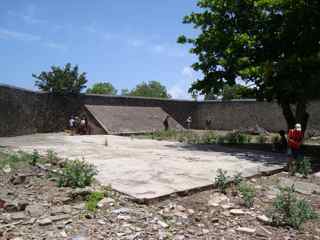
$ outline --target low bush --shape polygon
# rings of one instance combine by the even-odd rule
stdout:
[[[234,131],[226,134],[223,138],[224,138],[223,141],[225,143],[235,144],[239,144],[250,143],[251,139],[251,137],[250,136],[239,132]]]
[[[303,157],[302,158],[297,160],[296,163],[296,171],[301,174],[304,176],[302,177],[309,177],[307,176],[311,173],[312,169],[311,167],[311,163],[309,159],[310,158]]]
[[[277,196],[273,203],[272,207],[269,211],[268,215],[271,217],[273,224],[277,226],[282,225],[288,225],[297,229],[299,229],[303,223],[309,220],[314,219],[318,217],[316,213],[308,202],[304,199],[300,200],[297,197],[295,193],[294,187],[289,188],[280,188],[281,192]]]
[[[94,165],[90,164],[89,164],[83,160],[70,160],[65,162],[65,164],[61,172],[58,177],[58,183],[60,187],[74,187],[72,188],[78,187],[82,188],[90,185],[94,179],[94,176],[97,175],[97,171]]]
[[[257,136],[257,141],[259,144],[263,144],[267,143],[268,139],[268,138],[265,134],[261,134]]]
[[[201,137],[201,143],[204,144],[215,144],[217,141],[217,137],[213,132],[209,132],[205,134]]]
[[[87,210],[94,212],[96,211],[98,202],[104,198],[104,194],[101,192],[92,192],[89,196],[85,204]]]
[[[254,199],[256,195],[256,192],[254,186],[250,185],[247,183],[243,181],[238,185],[238,190],[240,194],[240,195],[244,202],[244,205],[248,208],[252,207],[254,202]]]
[[[243,180],[242,174],[240,172],[236,174],[235,174],[233,178],[233,181],[236,186],[239,186],[240,184]]]
[[[222,169],[218,169],[217,172],[217,176],[215,178],[215,184],[218,189],[221,193],[226,193],[226,190],[228,186],[229,178],[227,175],[227,171],[223,171]]]
[[[52,150],[47,150],[47,154],[46,159],[50,164],[56,165],[58,163],[59,159],[57,153]]]

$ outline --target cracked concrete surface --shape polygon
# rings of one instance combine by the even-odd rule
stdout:
[[[228,171],[229,176],[239,172],[246,177],[255,175],[263,171],[272,171],[282,168],[286,162],[286,155],[254,151],[234,149],[215,145],[211,146],[197,145],[190,145],[174,142],[150,140],[108,135],[70,136],[63,133],[52,133],[48,134],[40,134],[12,137],[0,138],[0,146],[5,146],[13,149],[31,152],[35,149],[44,154],[48,149],[55,151],[59,157],[72,159],[83,158],[97,167],[99,171],[97,178],[104,185],[110,185],[117,190],[138,199],[151,199],[177,192],[207,186],[213,183],[216,174],[216,170],[220,168]],[[108,139],[108,146],[104,146],[106,138]]]

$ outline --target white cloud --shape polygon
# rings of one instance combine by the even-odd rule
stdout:
[[[17,18],[28,24],[37,24],[46,22],[46,21],[37,17],[36,16],[36,12],[38,11],[36,6],[32,4],[30,4],[26,6],[23,11],[16,11],[10,10],[7,12],[9,16]]]
[[[67,45],[66,47],[65,45],[53,42],[46,42],[45,41],[44,46],[54,49],[61,50],[65,50],[67,49]]]
[[[195,76],[196,74],[194,70],[189,66],[187,66],[183,68],[181,72],[181,74],[189,80],[195,81],[193,80],[195,80]]]
[[[161,53],[165,52],[166,49],[164,45],[157,44],[157,45],[152,46],[151,48],[153,52],[157,53]]]
[[[144,46],[145,42],[145,41],[137,39],[129,39],[128,42],[129,45],[133,47],[140,47]]]
[[[8,39],[12,39],[24,41],[37,41],[41,40],[41,38],[40,36],[28,33],[25,33],[8,29],[2,28],[0,28],[0,38],[10,40]]]

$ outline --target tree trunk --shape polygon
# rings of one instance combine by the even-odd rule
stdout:
[[[296,122],[301,124],[302,128],[302,129],[305,133],[306,128],[307,130],[307,125],[309,117],[309,115],[306,110],[307,110],[307,104],[304,102],[298,102],[296,106]]]
[[[280,105],[282,109],[284,117],[285,117],[287,124],[288,129],[293,129],[296,123],[300,123],[302,127],[302,130],[305,132],[307,128],[308,118],[309,120],[309,115],[307,111],[307,104],[304,102],[299,102],[296,104],[295,115],[293,113],[291,106],[288,102],[280,102]]]
[[[294,126],[296,122],[296,120],[291,108],[290,104],[287,102],[280,102],[280,105],[282,109],[284,117],[285,117],[287,124],[288,129],[290,129],[294,128]]]

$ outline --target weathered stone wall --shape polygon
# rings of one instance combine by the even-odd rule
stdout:
[[[270,131],[276,131],[287,128],[281,110],[277,104],[273,103],[246,101],[214,102],[216,101],[203,102],[172,100],[150,99],[135,97],[103,96],[99,95],[82,95],[78,97],[57,97],[46,93],[34,92],[4,85],[0,85],[0,136],[10,136],[28,134],[39,132],[54,132],[61,131],[67,127],[70,115],[83,113],[83,108],[84,104],[93,105],[135,106],[160,107],[173,117],[177,121],[184,126],[186,118],[191,114],[193,119],[192,127],[198,129],[202,129],[206,128],[206,120],[211,120],[211,129],[229,130],[256,126],[256,124]],[[315,132],[320,136],[320,101],[310,104],[309,109],[311,116],[308,127],[310,131]]]
[[[11,136],[29,134],[39,132],[54,132],[61,131],[67,126],[69,115],[80,112],[81,103],[80,99],[53,96],[46,93],[34,92],[27,90],[4,85],[0,85],[0,136]]]
[[[256,125],[269,131],[274,132],[287,128],[286,122],[283,115],[280,107],[277,103],[259,102],[248,100],[235,100],[233,101],[225,101],[223,102],[217,101],[199,102],[199,103],[196,109],[193,113],[194,125],[195,128],[204,129],[207,127],[206,120],[212,120],[209,129],[223,130],[244,129],[257,126]],[[308,112],[310,113],[310,117],[308,125],[308,131],[320,136],[320,100],[312,103],[308,106]]]

